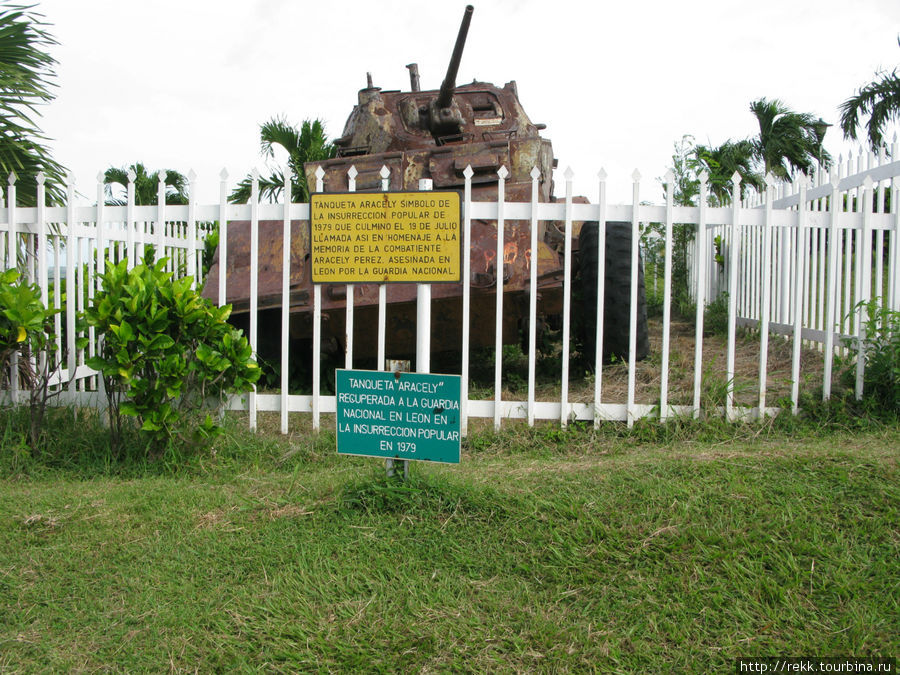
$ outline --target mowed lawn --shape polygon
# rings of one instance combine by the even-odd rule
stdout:
[[[770,655],[900,655],[900,428],[860,433],[772,437],[710,443],[683,441],[660,446],[585,432],[563,433],[556,429],[474,437],[459,466],[415,465],[407,484],[386,481],[381,461],[334,456],[332,436],[271,441],[268,460],[240,459],[241,434],[225,440],[221,454],[182,472],[126,477],[94,477],[58,470],[0,478],[0,672],[66,671],[479,672],[490,671],[733,672],[735,657]]]

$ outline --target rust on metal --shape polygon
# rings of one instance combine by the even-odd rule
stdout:
[[[467,8],[441,89],[420,92],[418,67],[410,63],[411,92],[383,91],[368,78],[337,142],[337,158],[305,164],[305,178],[312,193],[316,187],[315,171],[323,169],[324,192],[343,192],[349,189],[347,170],[356,167],[356,191],[381,191],[383,166],[389,169],[389,190],[417,191],[420,179],[429,178],[437,190],[463,190],[465,167],[472,167],[472,200],[495,201],[498,194],[498,169],[506,167],[505,195],[509,201],[530,201],[532,194],[532,168],[539,168],[538,201],[554,201],[552,175],[555,162],[550,141],[539,134],[546,125],[533,123],[523,109],[514,80],[501,87],[480,81],[458,86],[456,80],[472,9]],[[473,220],[471,240],[463,244],[471,259],[471,345],[493,345],[497,278],[501,276],[504,290],[504,342],[517,342],[520,317],[527,315],[531,264],[538,264],[538,313],[545,316],[562,312],[562,240],[559,227],[539,222],[538,252],[532,251],[529,221],[505,221],[502,266],[497,261],[497,221]],[[307,222],[292,222],[290,298],[292,338],[305,339],[311,337],[312,287],[309,263],[309,228]],[[281,306],[282,221],[260,221],[258,303],[260,311]],[[432,285],[432,346],[435,351],[458,350],[461,343],[462,283]],[[389,355],[404,356],[415,352],[415,284],[394,284],[387,287]],[[228,222],[227,301],[233,304],[235,316],[249,311],[249,222]],[[371,335],[377,320],[378,285],[354,285],[355,328],[354,351],[361,357],[374,355],[377,348]],[[339,350],[345,339],[346,286],[326,286],[322,295],[323,332]],[[204,291],[205,297],[218,298],[218,254],[213,262]]]

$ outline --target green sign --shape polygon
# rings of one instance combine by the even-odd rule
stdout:
[[[339,454],[357,455],[399,459],[460,463],[460,376],[357,370],[336,370],[337,428],[337,448]]]

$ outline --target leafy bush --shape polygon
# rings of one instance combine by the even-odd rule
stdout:
[[[729,303],[729,293],[722,291],[715,300],[706,305],[704,316],[704,333],[707,335],[727,335],[728,331]]]
[[[59,353],[53,337],[53,316],[58,310],[47,309],[43,303],[39,286],[20,280],[17,270],[11,269],[0,274],[0,383],[10,383],[10,378],[15,377],[17,386],[28,392],[30,421],[28,439],[33,452],[38,448],[48,401],[57,393],[49,390],[50,377],[60,365]],[[16,372],[12,373],[12,365],[16,361]]]
[[[143,263],[128,270],[124,261],[107,269],[103,276],[103,291],[97,295],[85,314],[86,322],[104,336],[98,355],[87,360],[87,364],[102,373],[109,405],[111,438],[114,451],[118,454],[124,416],[135,418],[152,452],[157,455],[177,442],[181,444],[201,443],[219,431],[210,411],[223,405],[226,393],[248,390],[260,375],[246,337],[226,322],[231,310],[230,305],[217,308],[192,288],[193,279],[189,277],[173,280],[165,270],[166,259],[155,262],[147,256]]]
[[[47,342],[44,331],[45,323],[48,313],[41,300],[40,290],[36,285],[20,282],[17,270],[11,269],[0,274],[0,367],[5,382],[10,376],[9,366],[14,355],[29,356],[31,348],[42,349]],[[33,373],[22,372],[27,388],[33,384]]]
[[[863,347],[865,362],[863,385],[864,397],[875,401],[877,405],[885,411],[896,414],[900,409],[900,313],[873,302],[866,307],[867,318],[865,322],[866,336]]]

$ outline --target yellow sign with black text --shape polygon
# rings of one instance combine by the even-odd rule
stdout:
[[[407,282],[431,283],[458,282],[461,278],[461,210],[460,195],[456,192],[387,192],[383,193],[319,193],[311,195],[310,231],[312,283],[374,283]]]

